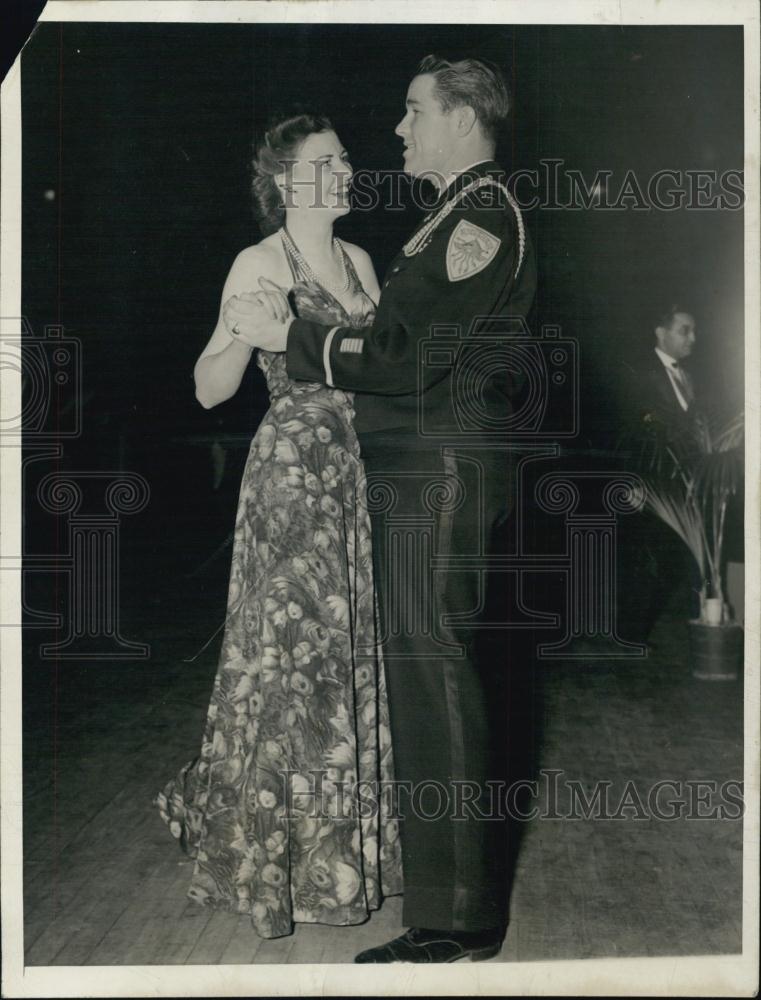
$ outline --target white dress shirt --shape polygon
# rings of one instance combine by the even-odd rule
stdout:
[[[689,408],[689,402],[686,397],[686,393],[689,389],[689,377],[676,360],[656,346],[655,352],[668,374],[673,389],[680,406],[686,412]],[[684,378],[684,383],[680,380]]]

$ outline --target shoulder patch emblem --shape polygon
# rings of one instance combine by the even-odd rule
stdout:
[[[458,281],[469,277],[483,270],[495,256],[501,244],[501,240],[493,234],[469,221],[461,220],[451,234],[447,248],[446,261],[447,273],[450,281]]]

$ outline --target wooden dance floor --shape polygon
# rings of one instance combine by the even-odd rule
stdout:
[[[150,802],[155,793],[198,748],[220,637],[190,662],[224,615],[226,559],[222,557],[210,571],[160,591],[160,573],[124,613],[124,637],[152,644],[151,658],[145,662],[50,663],[36,655],[43,634],[29,632],[25,668],[24,942],[27,966],[351,962],[356,952],[401,932],[401,898],[390,898],[364,925],[345,928],[299,924],[293,936],[265,941],[256,936],[247,917],[204,909],[185,897],[192,869]],[[736,819],[634,819],[630,808],[623,819],[537,819],[521,824],[508,931],[499,962],[603,957],[721,954],[741,951],[742,822]],[[578,781],[589,795],[594,782],[611,781],[615,804],[630,779],[646,805],[649,788],[658,780],[723,782],[742,779],[742,683],[707,683],[692,679],[686,659],[687,637],[684,622],[661,620],[656,633],[657,650],[648,661],[541,661],[531,669],[527,699],[516,736],[531,744],[525,757],[531,769],[562,770],[561,780]],[[667,790],[660,800],[677,797]]]

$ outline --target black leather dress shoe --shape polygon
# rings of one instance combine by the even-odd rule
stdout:
[[[501,949],[504,932],[500,929],[474,932],[444,931],[416,928],[411,928],[402,935],[383,945],[360,952],[355,958],[355,963],[429,962],[444,963],[454,962],[469,956],[471,961],[482,961],[495,957]]]

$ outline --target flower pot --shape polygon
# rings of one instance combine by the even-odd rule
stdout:
[[[728,561],[727,566],[727,595],[733,618],[742,626],[744,622],[744,563],[740,562]]]
[[[717,598],[707,598],[704,602],[703,613],[705,621],[708,625],[716,626],[721,624],[723,613],[723,603],[721,599]]]
[[[693,620],[689,622],[689,636],[690,658],[693,676],[702,680],[720,681],[737,679],[743,664],[743,629],[735,622],[724,625],[712,625]]]

